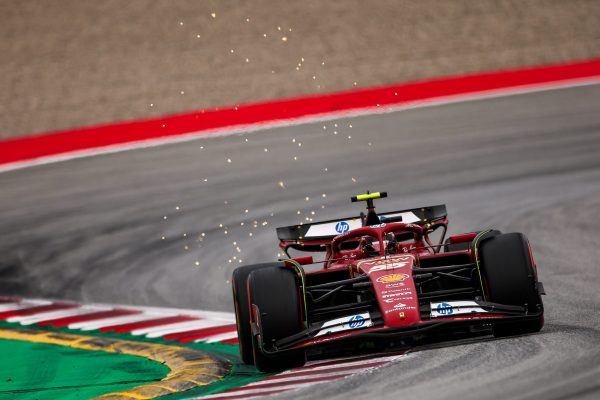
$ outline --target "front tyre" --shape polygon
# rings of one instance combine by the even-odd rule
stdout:
[[[543,325],[543,306],[537,283],[537,276],[527,238],[522,233],[501,234],[485,239],[479,247],[480,264],[487,296],[489,301],[501,304],[520,306],[524,306],[529,314],[533,314],[531,319],[513,322],[497,322],[494,327],[494,336],[499,337],[532,333],[540,331]]]
[[[273,267],[254,270],[248,278],[248,286],[252,305],[256,305],[260,313],[261,340],[267,351],[273,349],[273,343],[277,340],[293,335],[302,331],[304,327],[302,319],[302,302],[296,273],[291,269],[284,267]],[[307,360],[304,351],[279,355],[266,355],[261,351],[257,337],[252,336],[254,352],[254,363],[257,369],[262,372],[277,372],[292,368],[303,366]]]
[[[232,277],[232,286],[238,336],[239,347],[241,359],[245,364],[254,365],[253,349],[250,322],[250,310],[248,298],[247,283],[249,274],[256,270],[264,268],[270,268],[284,265],[281,263],[265,263],[259,264],[243,266],[234,270]]]

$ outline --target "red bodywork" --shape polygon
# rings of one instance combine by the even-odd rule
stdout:
[[[381,224],[354,229],[330,239],[303,241],[300,246],[312,247],[319,246],[324,248],[326,253],[322,268],[310,271],[306,275],[350,270],[350,276],[368,275],[374,291],[383,322],[383,326],[360,329],[360,332],[373,331],[390,328],[431,323],[430,319],[422,320],[412,268],[418,268],[421,260],[448,256],[449,252],[439,253],[442,244],[433,244],[429,234],[439,228],[447,229],[448,220],[444,218],[424,225],[397,223]],[[387,245],[385,236],[390,233],[398,234],[409,233],[414,235],[413,239],[396,245],[395,254],[389,254],[390,250]],[[366,237],[375,238],[373,246],[378,255],[366,254],[360,246],[352,249],[342,249],[344,243],[355,241],[359,243]],[[302,346],[312,345],[351,335],[358,331],[345,331],[304,342]],[[473,232],[450,236],[446,243],[451,244],[470,243],[478,233]],[[291,259],[302,265],[314,264],[312,256],[302,256]],[[285,250],[291,246],[301,244],[297,241],[282,241],[279,245]],[[461,253],[473,260],[469,247],[452,253]],[[457,318],[464,320],[482,318],[481,315],[465,315]],[[486,314],[484,318],[495,318],[503,316],[495,314]],[[458,317],[449,317],[445,318],[437,318],[436,322],[449,319],[454,320]]]
[[[289,249],[324,254],[324,259],[315,262],[310,254],[282,260],[298,274],[298,295],[304,307],[300,314],[305,328],[302,332],[267,343],[261,341],[260,309],[252,303],[250,315],[253,335],[257,338],[260,351],[267,356],[303,350],[339,349],[339,345],[349,345],[370,343],[393,347],[431,336],[445,335],[449,333],[468,334],[490,330],[502,321],[503,324],[539,319],[543,309],[536,313],[528,312],[527,306],[494,303],[485,297],[489,293],[485,275],[481,272],[477,246],[484,240],[501,232],[490,230],[453,235],[444,242],[448,223],[445,206],[441,205],[375,215],[373,207],[367,207],[369,214],[350,218],[277,228],[281,249],[289,256]],[[368,226],[373,219],[380,222]]]

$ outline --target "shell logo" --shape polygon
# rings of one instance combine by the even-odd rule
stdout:
[[[385,275],[378,278],[377,277],[377,282],[382,283],[387,283],[400,282],[405,280],[409,278],[410,277],[406,274],[388,274],[390,275]]]

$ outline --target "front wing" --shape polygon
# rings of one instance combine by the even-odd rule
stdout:
[[[254,322],[252,324],[252,334],[256,337],[262,353],[268,356],[273,356],[302,351],[322,350],[369,342],[396,347],[429,338],[477,327],[479,331],[492,329],[495,324],[500,323],[526,322],[539,319],[543,314],[542,309],[537,313],[526,313],[523,307],[496,304],[479,301],[479,305],[491,311],[485,314],[458,315],[450,317],[434,318],[411,325],[396,327],[389,327],[378,325],[361,329],[348,330],[318,337],[314,336],[320,331],[321,327],[312,327],[292,336],[280,339],[270,346],[266,345],[262,340],[260,317],[260,313],[257,306],[253,305]],[[425,306],[421,311],[422,315],[431,312]],[[373,316],[373,320],[377,321],[377,316]]]

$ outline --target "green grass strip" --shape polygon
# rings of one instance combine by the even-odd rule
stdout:
[[[0,339],[0,399],[82,399],[97,397],[104,394],[121,391],[149,383],[159,381],[169,373],[169,368],[157,362],[139,356],[76,349],[63,346],[15,340]]]

